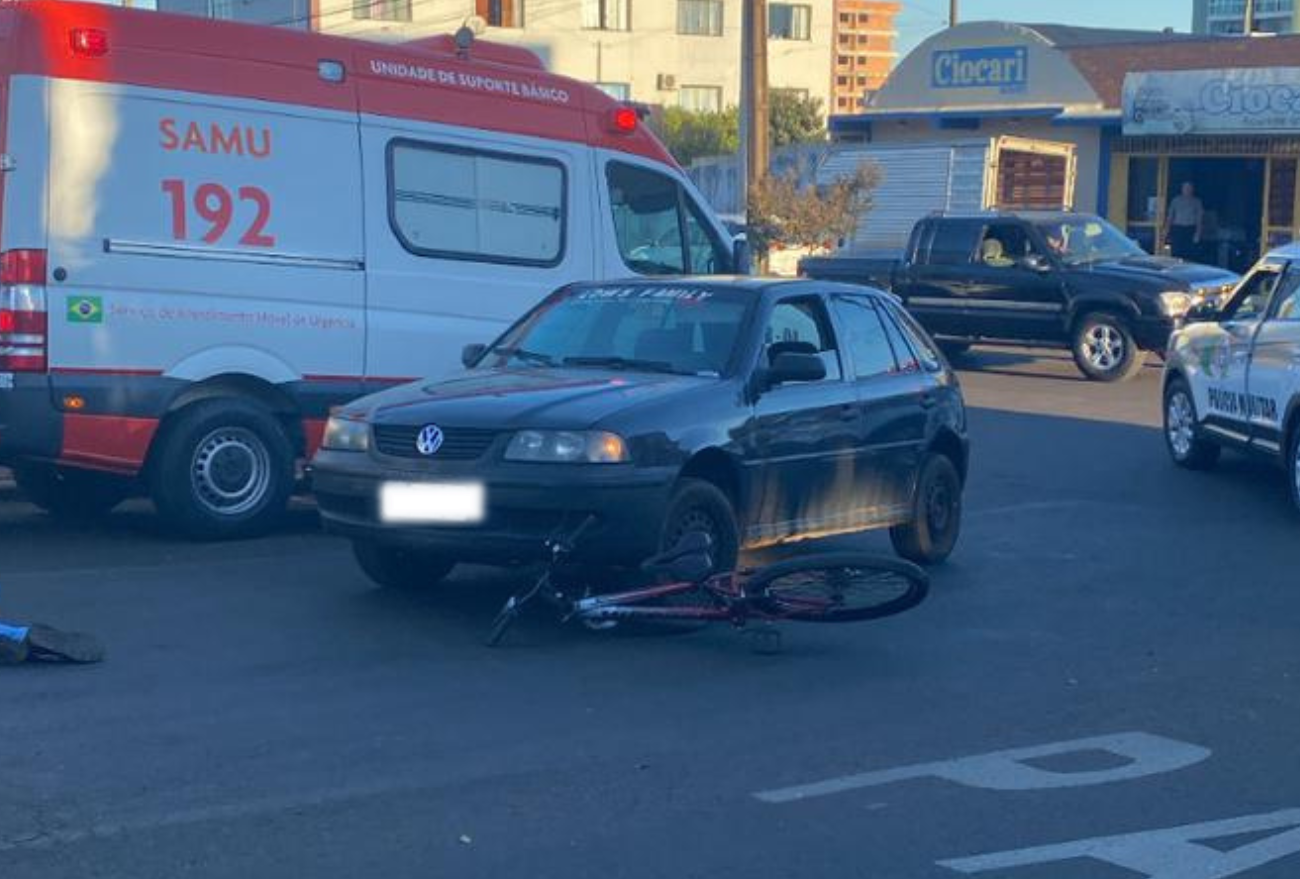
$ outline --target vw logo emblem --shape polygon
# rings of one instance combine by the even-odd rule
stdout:
[[[430,424],[423,427],[419,432],[416,439],[416,449],[422,456],[433,456],[442,446],[445,438],[443,432],[438,426]]]

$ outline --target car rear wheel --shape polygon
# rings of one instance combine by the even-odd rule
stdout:
[[[1075,328],[1072,349],[1075,361],[1081,372],[1091,380],[1110,382],[1129,380],[1139,372],[1145,361],[1144,353],[1139,350],[1133,336],[1124,319],[1116,315],[1105,313],[1093,313],[1084,316]]]
[[[683,536],[695,530],[708,534],[713,544],[711,552],[715,571],[730,571],[735,569],[738,560],[740,537],[735,511],[727,495],[710,482],[691,478],[682,479],[672,494],[661,530],[659,545],[661,551],[670,550]]]
[[[962,483],[960,475],[952,460],[943,454],[934,453],[927,455],[922,464],[913,501],[912,519],[908,524],[896,526],[890,530],[891,541],[896,551],[901,557],[918,564],[931,565],[945,561],[955,548],[960,533],[962,512]]]
[[[199,402],[177,413],[175,420],[165,426],[159,451],[150,468],[152,495],[161,514],[185,534],[200,539],[222,539],[265,534],[282,518],[294,481],[294,454],[283,427],[269,410],[249,400],[216,399]]]
[[[387,588],[412,591],[434,586],[441,582],[451,573],[456,563],[439,555],[410,548],[386,545],[369,540],[354,540],[353,545],[354,557],[365,574],[377,585]]]
[[[14,472],[15,481],[20,491],[29,501],[57,518],[72,520],[86,520],[107,514],[130,494],[132,483],[130,479],[97,472],[66,469],[47,464],[22,464]]]
[[[1197,429],[1198,420],[1191,391],[1186,382],[1180,378],[1170,382],[1166,390],[1164,404],[1164,433],[1168,450],[1173,461],[1178,466],[1192,470],[1202,470],[1214,467],[1222,453],[1219,445],[1200,436]]]

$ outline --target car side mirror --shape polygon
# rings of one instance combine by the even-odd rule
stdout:
[[[820,355],[800,352],[783,352],[776,357],[766,374],[766,382],[769,387],[792,382],[809,382],[823,380],[826,376],[826,366]]]
[[[1022,261],[1023,267],[1029,270],[1037,272],[1046,272],[1050,271],[1052,267],[1050,261],[1044,256],[1040,254],[1029,254],[1024,257]]]
[[[1188,322],[1211,322],[1216,321],[1219,317],[1221,312],[1217,305],[1212,302],[1206,301],[1194,305],[1186,314],[1184,319]]]
[[[733,265],[734,273],[738,275],[749,275],[752,271],[752,253],[745,233],[735,235],[732,243],[733,251]]]
[[[482,343],[467,344],[462,350],[461,361],[463,366],[467,368],[473,367],[482,357],[487,350],[487,346]]]

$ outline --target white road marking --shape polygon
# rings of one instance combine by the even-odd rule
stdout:
[[[1220,879],[1241,874],[1260,866],[1300,853],[1300,807],[1276,812],[1120,835],[1094,838],[1059,844],[943,861],[937,864],[954,871],[969,874],[1088,858],[1137,872],[1148,879]],[[1272,836],[1223,852],[1197,843],[1235,835],[1269,830],[1280,831]]]
[[[990,790],[1015,791],[1081,787],[1125,781],[1179,770],[1208,759],[1212,752],[1204,747],[1142,732],[1131,732],[1095,737],[843,776],[807,784],[755,793],[757,799],[773,805],[920,778],[938,778],[966,786]],[[1092,751],[1105,751],[1131,761],[1118,767],[1074,772],[1043,769],[1028,765],[1024,761]]]

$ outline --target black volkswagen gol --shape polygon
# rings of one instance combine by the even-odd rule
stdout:
[[[313,464],[313,484],[327,529],[352,538],[361,567],[381,585],[433,583],[459,562],[511,564],[541,557],[547,536],[594,513],[597,521],[578,548],[581,558],[597,564],[635,564],[694,529],[711,534],[719,567],[734,566],[740,548],[888,526],[899,554],[929,564],[947,558],[957,540],[967,459],[966,418],[958,382],[923,331],[887,294],[826,282],[704,278],[575,285],[549,296],[490,346],[472,345],[463,353],[467,369],[440,381],[411,384],[360,399],[334,414]]]

